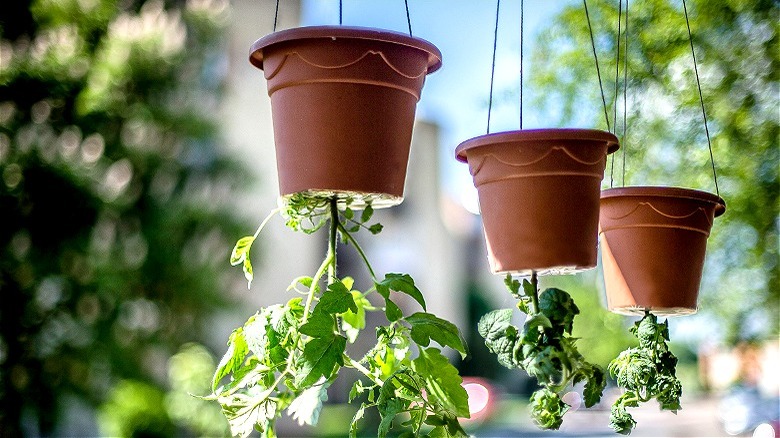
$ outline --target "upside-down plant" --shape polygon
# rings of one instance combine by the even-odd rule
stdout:
[[[605,374],[602,368],[586,361],[576,348],[576,338],[571,337],[573,321],[579,310],[568,292],[551,287],[538,294],[537,274],[533,273],[530,281],[523,279],[521,294],[521,283],[507,274],[505,283],[510,293],[519,300],[516,307],[528,316],[522,328],[511,325],[513,309],[501,309],[492,311],[481,318],[478,328],[488,348],[495,353],[500,364],[511,369],[517,368],[525,370],[530,376],[534,377],[542,388],[532,394],[530,406],[531,414],[536,424],[543,429],[558,429],[569,406],[561,398],[562,392],[571,385],[585,381],[584,401],[587,408],[599,402],[606,383]]]
[[[264,220],[254,235],[240,238],[230,258],[232,265],[241,265],[250,286],[253,279],[250,251],[252,244],[271,217],[280,212],[291,229],[310,234],[324,228],[328,234],[328,252],[314,276],[295,278],[287,290],[296,295],[286,303],[263,308],[230,335],[227,351],[214,373],[212,394],[206,398],[218,400],[234,434],[246,438],[255,428],[264,437],[275,437],[275,420],[285,411],[301,424],[316,424],[329,387],[343,367],[360,371],[363,377],[355,381],[349,395],[350,402],[359,397],[363,400],[350,425],[350,436],[354,437],[366,409],[377,407],[381,420],[376,435],[387,436],[397,416],[402,416],[400,436],[413,437],[423,436],[454,437],[466,436],[457,418],[469,418],[467,395],[457,370],[431,341],[455,350],[465,357],[468,351],[456,326],[427,312],[423,295],[408,274],[386,274],[383,279],[377,276],[354,235],[362,229],[376,235],[383,227],[379,224],[369,224],[374,210],[369,203],[359,212],[353,199],[298,194],[288,198]],[[353,278],[337,276],[337,245],[339,241],[357,251],[373,281],[366,289],[358,290]],[[363,357],[352,357],[346,348],[366,330],[366,312],[384,310],[388,324],[376,328],[376,343]],[[406,316],[394,300],[394,295],[399,293],[409,295],[423,310]]]
[[[681,409],[680,400],[682,393],[682,386],[676,375],[677,358],[670,352],[666,343],[669,339],[668,320],[659,324],[656,316],[646,311],[644,317],[629,329],[638,338],[639,346],[625,350],[609,364],[608,369],[611,376],[617,380],[617,384],[626,390],[615,402],[611,408],[610,425],[616,432],[626,435],[630,434],[637,423],[626,408],[631,407],[638,407],[640,402],[646,402],[654,398],[658,401],[662,410],[669,410],[676,414],[677,410]]]

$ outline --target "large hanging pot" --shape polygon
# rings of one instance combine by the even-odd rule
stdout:
[[[376,208],[398,204],[402,199],[416,106],[426,75],[441,67],[441,53],[435,46],[424,40],[399,33],[366,28],[335,26],[293,28],[273,33],[255,42],[251,47],[250,62],[264,71],[271,101],[280,190],[282,197],[301,192],[354,197],[359,202],[371,200]]]
[[[597,262],[597,235],[600,185],[606,165],[606,155],[619,149],[618,140],[613,134],[604,131],[584,129],[538,129],[495,133],[473,138],[462,143],[455,149],[458,160],[468,163],[478,193],[491,270],[495,273],[570,273],[595,267]]]
[[[609,309],[616,313],[640,315],[649,310],[658,315],[677,315],[694,313],[697,309],[697,299],[705,256],[706,244],[714,219],[725,212],[725,201],[714,194],[695,190],[671,187],[623,187],[603,191],[601,197],[600,227],[603,269]]]

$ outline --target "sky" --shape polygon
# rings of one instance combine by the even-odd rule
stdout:
[[[412,35],[428,40],[438,47],[442,53],[444,67],[428,76],[417,110],[417,117],[435,122],[441,127],[441,142],[440,161],[445,192],[460,202],[469,210],[475,212],[477,208],[476,193],[466,164],[457,162],[454,157],[455,147],[463,141],[486,133],[487,117],[496,8],[495,0],[409,0]],[[520,77],[520,0],[501,1],[494,87],[494,99],[490,131],[495,132],[519,129],[520,101],[496,100],[499,95],[509,92],[519,95]],[[345,0],[343,4],[343,25],[374,27],[407,33],[406,13],[403,0]],[[524,66],[527,71],[536,36],[557,13],[575,0],[526,0],[524,6]],[[338,24],[339,4],[336,0],[302,0],[302,25],[321,25]],[[551,127],[545,124],[546,115],[530,110],[526,101],[523,112],[523,128]],[[526,97],[528,92],[529,77],[526,73],[523,78]]]

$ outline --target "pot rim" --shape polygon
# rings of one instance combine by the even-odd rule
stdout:
[[[472,138],[461,143],[456,147],[455,152],[457,160],[463,162],[467,162],[467,151],[478,147],[500,143],[515,142],[532,142],[550,140],[590,140],[603,141],[607,143],[607,154],[613,153],[619,149],[619,142],[617,137],[613,134],[606,131],[595,129],[571,128],[545,128],[541,129],[527,129],[492,133]]]
[[[672,186],[628,186],[602,190],[601,195],[601,200],[605,199],[621,197],[643,196],[677,198],[683,198],[715,204],[714,217],[720,217],[726,210],[726,204],[724,199],[715,194],[701,190]]]
[[[311,39],[332,39],[341,38],[372,40],[408,46],[426,52],[428,56],[428,66],[427,73],[429,74],[439,69],[442,65],[442,55],[439,49],[432,43],[424,39],[393,31],[368,27],[327,25],[329,26],[308,26],[286,29],[269,34],[255,41],[251,46],[249,60],[256,68],[263,69],[263,49],[277,43],[294,40]]]

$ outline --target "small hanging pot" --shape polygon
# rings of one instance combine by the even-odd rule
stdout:
[[[613,134],[604,131],[584,129],[537,129],[495,133],[473,138],[462,143],[456,149],[457,160],[468,163],[478,193],[491,270],[495,273],[515,273],[526,274],[533,270],[540,274],[553,273],[571,273],[595,267],[597,262],[597,235],[600,185],[606,165],[606,155],[619,149],[618,140]]]
[[[371,200],[377,208],[397,204],[402,200],[416,106],[427,74],[441,67],[441,53],[435,46],[424,40],[399,33],[365,28],[337,26],[295,28],[276,32],[258,40],[251,46],[250,63],[264,71],[271,102],[280,190],[282,197],[301,192],[354,197],[359,202]]]
[[[647,309],[658,315],[679,315],[695,313],[697,309],[697,298],[702,275],[707,240],[715,217],[722,215],[726,208],[724,199],[713,194],[701,191],[672,187],[625,187],[603,190],[601,197],[600,228],[603,270],[609,310],[617,313],[640,315]]]

